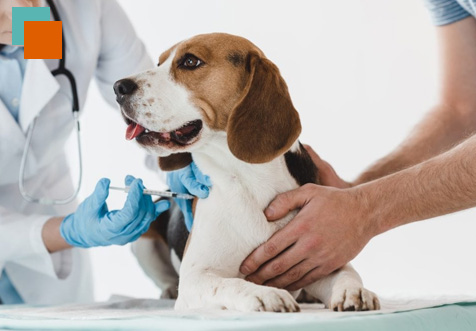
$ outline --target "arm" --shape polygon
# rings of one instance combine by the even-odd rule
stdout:
[[[127,16],[116,0],[105,0],[100,2],[101,6],[101,47],[96,72],[96,80],[101,93],[104,98],[112,107],[117,108],[116,97],[113,91],[113,84],[118,80],[128,76],[134,73],[151,69],[154,65],[144,45],[137,35],[132,25]]]
[[[41,233],[44,244],[48,252],[52,253],[72,247],[64,240],[60,233],[60,227],[62,220],[63,222],[64,217],[52,217],[45,223],[42,229],[42,233]]]
[[[78,207],[76,212],[66,217],[53,217],[47,220],[42,228],[41,235],[44,245],[49,253],[53,253],[62,250],[76,246],[86,247],[99,246],[104,246],[110,244],[119,244],[128,242],[136,237],[135,232],[128,230],[127,233],[123,233],[123,228],[132,227],[133,224],[139,229],[138,233],[143,233],[148,227],[149,223],[158,216],[152,212],[152,208],[156,213],[160,213],[163,209],[157,210],[151,206],[154,206],[150,197],[144,197],[140,191],[143,187],[142,182],[133,184],[139,185],[138,191],[128,193],[128,201],[125,205],[123,210],[117,210],[109,213],[106,203],[108,194],[109,180],[100,180],[93,194],[89,197]],[[133,176],[126,179],[126,185],[132,185]],[[139,209],[146,211],[151,215],[140,215]],[[114,224],[109,224],[106,219],[110,219]],[[122,214],[126,217],[117,217]],[[168,209],[168,203],[165,202],[166,206]],[[164,200],[160,203],[164,204]],[[137,221],[133,220],[137,217]]]
[[[253,282],[291,289],[300,288],[330,273],[353,259],[373,236],[400,225],[452,212],[476,205],[475,178],[476,161],[474,155],[476,148],[475,136],[465,140],[476,128],[476,26],[476,19],[467,18],[453,24],[438,28],[442,49],[443,80],[440,105],[428,114],[405,142],[395,151],[372,167],[357,179],[356,183],[369,183],[347,189],[339,189],[309,185],[278,196],[265,212],[270,221],[283,217],[290,210],[302,208],[290,223],[252,253],[243,263],[240,270]],[[326,183],[338,183],[340,188],[348,186],[328,166]],[[318,165],[324,162],[311,152],[311,156]],[[458,147],[452,147],[462,142]]]
[[[0,243],[4,243],[0,252],[0,271],[6,263],[11,261],[50,276],[56,277],[50,254],[73,246],[85,248],[94,246],[123,245],[134,240],[147,231],[151,222],[155,220],[161,212],[169,208],[170,204],[165,199],[154,204],[150,196],[142,194],[144,187],[140,179],[135,179],[131,176],[127,176],[125,184],[130,187],[126,201],[122,209],[109,211],[106,202],[109,186],[109,180],[103,179],[99,181],[93,194],[84,200],[79,206],[75,212],[65,217],[51,217],[39,215],[24,215],[12,212],[0,206]]]
[[[362,196],[368,209],[364,214],[367,219],[373,236],[401,225],[442,215],[458,211],[476,206],[476,134],[459,145],[444,153],[422,163],[402,171],[370,183],[355,187],[356,194]]]
[[[247,279],[256,283],[295,290],[305,286],[341,267],[355,257],[372,237],[398,226],[476,206],[476,135],[451,150],[410,168],[368,183],[348,189],[338,189],[310,184],[277,196],[265,211],[267,218],[271,221],[284,217],[290,210],[301,209],[295,218],[285,227],[276,233],[264,244],[256,249],[242,264],[240,271],[248,276]]]
[[[439,104],[430,111],[398,148],[385,157],[378,161],[358,177],[353,184],[355,185],[370,181],[398,171],[419,163],[448,150],[465,139],[476,130],[476,19],[469,17],[456,23],[437,28],[441,52],[442,81]]]

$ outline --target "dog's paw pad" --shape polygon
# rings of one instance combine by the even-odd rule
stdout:
[[[335,311],[361,311],[376,310],[380,309],[380,304],[378,298],[376,294],[364,288],[350,288],[337,292],[339,293],[333,293],[330,308]]]

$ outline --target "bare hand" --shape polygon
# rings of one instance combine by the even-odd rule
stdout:
[[[247,280],[260,284],[293,290],[302,288],[340,268],[354,258],[368,242],[373,235],[367,221],[365,208],[366,204],[355,189],[342,190],[310,184],[306,184],[300,188],[278,195],[264,211],[269,221],[274,221],[283,217],[292,210],[301,209],[294,219],[248,256],[241,266],[240,271],[247,276]]]
[[[308,145],[304,145],[305,150],[306,149],[314,163],[317,167],[319,171],[319,180],[322,185],[326,186],[330,186],[338,188],[349,188],[353,185],[341,179],[337,174],[332,166],[327,162],[321,159],[317,153]]]

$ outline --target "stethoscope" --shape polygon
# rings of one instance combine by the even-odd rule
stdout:
[[[33,134],[36,123],[37,117],[34,118],[30,126],[28,131],[20,165],[19,178],[19,189],[22,196],[27,202],[38,203],[46,205],[58,205],[67,204],[73,201],[77,196],[81,187],[82,177],[82,159],[80,139],[79,110],[79,102],[75,78],[71,72],[66,68],[65,43],[64,34],[63,32],[62,43],[62,59],[60,59],[58,68],[50,72],[54,76],[65,75],[70,84],[72,95],[72,111],[77,135],[77,139],[79,162],[79,175],[77,187],[72,195],[64,199],[54,199],[33,197],[26,192],[24,184],[24,176],[26,161],[27,160]],[[52,12],[55,21],[61,21],[56,6],[52,0],[46,0]]]

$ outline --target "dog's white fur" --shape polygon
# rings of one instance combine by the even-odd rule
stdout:
[[[149,130],[162,132],[174,130],[193,120],[202,119],[204,124],[203,130],[194,143],[183,148],[180,152],[192,152],[194,160],[200,169],[211,177],[213,185],[208,198],[200,200],[197,205],[191,239],[180,268],[180,279],[176,309],[193,309],[207,307],[234,309],[242,311],[295,311],[299,309],[295,299],[300,292],[291,293],[281,289],[257,285],[244,280],[244,275],[239,272],[239,266],[252,250],[264,242],[291,220],[295,212],[276,222],[268,222],[262,211],[277,194],[297,188],[296,180],[289,174],[284,157],[280,156],[269,162],[261,164],[250,164],[237,159],[228,148],[226,132],[212,129],[207,126],[197,105],[192,102],[187,88],[173,80],[169,72],[172,64],[173,55],[159,67],[129,78],[142,83],[137,97],[134,120]],[[329,308],[343,310],[353,307],[357,309],[379,309],[376,295],[363,287],[360,277],[349,264],[341,269],[305,288],[306,292],[320,300]],[[156,156],[167,156],[176,151],[156,146],[147,149]],[[169,281],[165,284],[157,282],[159,286],[169,286],[174,283]],[[297,140],[291,148],[295,152],[299,146]],[[155,100],[142,107],[142,100]],[[142,260],[151,258],[138,256]],[[153,278],[155,272],[149,271]]]

